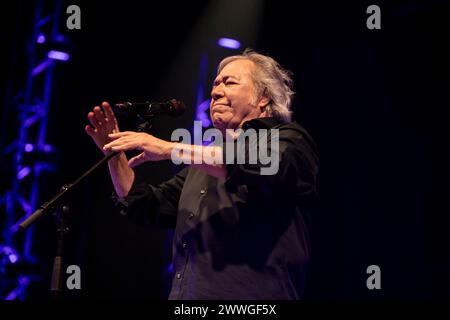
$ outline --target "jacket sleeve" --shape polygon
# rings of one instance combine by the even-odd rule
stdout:
[[[278,134],[268,134],[265,140],[260,137],[254,140],[253,145],[251,141],[244,144],[245,152],[246,156],[245,161],[239,161],[236,151],[234,162],[226,165],[227,173],[225,184],[228,190],[232,192],[240,185],[247,185],[248,188],[256,188],[265,195],[294,201],[317,198],[316,183],[319,163],[316,149],[314,143],[307,133],[293,126],[289,126],[278,130]],[[260,159],[255,163],[249,163],[249,153],[258,153],[261,148],[265,148],[266,154],[270,155],[270,164],[265,163],[261,163]],[[225,147],[223,152],[227,152]],[[271,170],[266,169],[270,166]],[[264,167],[266,170],[264,174]]]
[[[188,172],[188,168],[184,168],[180,172],[170,179],[156,186],[147,183],[136,177],[127,196],[119,199],[115,193],[112,197],[115,205],[119,210],[121,214],[129,218],[131,221],[140,225],[167,228],[171,228],[175,227],[179,199]]]

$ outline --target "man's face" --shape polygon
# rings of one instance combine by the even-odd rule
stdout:
[[[256,94],[255,86],[251,77],[251,73],[255,67],[251,60],[240,59],[231,62],[225,66],[217,76],[214,82],[211,94],[210,114],[214,127],[224,132],[226,128],[234,129],[239,128],[243,122],[251,119],[261,117],[262,109],[267,103],[268,99],[264,97],[257,99]]]

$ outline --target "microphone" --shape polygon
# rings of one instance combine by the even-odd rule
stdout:
[[[114,105],[114,111],[121,114],[128,115],[132,115],[144,117],[151,117],[159,115],[168,115],[173,117],[177,117],[184,113],[186,106],[181,100],[172,99],[165,102],[128,102],[118,103]]]

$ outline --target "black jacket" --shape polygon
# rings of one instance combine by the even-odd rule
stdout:
[[[185,168],[171,179],[157,186],[153,186],[136,180],[126,198],[119,201],[123,213],[139,224],[156,224],[175,228],[173,243],[173,282],[169,299],[301,299],[305,286],[307,269],[310,253],[307,224],[310,207],[317,199],[316,180],[318,169],[318,158],[314,143],[308,133],[297,123],[282,123],[272,118],[258,118],[245,123],[242,129],[279,129],[279,160],[277,173],[272,175],[261,175],[261,163],[227,164],[227,179],[220,180],[192,167]]]

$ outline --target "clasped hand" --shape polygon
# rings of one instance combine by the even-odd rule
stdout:
[[[159,139],[147,133],[126,131],[123,132],[108,134],[109,139],[110,138],[114,140],[108,143],[103,146],[103,150],[118,152],[130,150],[139,150],[143,152],[138,155],[130,159],[128,163],[130,167],[134,167],[146,161],[156,161],[169,159],[171,155],[172,144],[174,143]]]
[[[98,147],[102,150],[105,155],[111,151],[119,152],[134,149],[143,151],[142,153],[128,161],[128,165],[132,167],[136,166],[145,161],[155,161],[169,159],[171,155],[171,151],[173,143],[159,139],[147,133],[135,132],[125,131],[127,132],[120,132],[116,118],[109,103],[105,101],[99,106],[95,106],[93,110],[87,114],[91,125],[87,125],[85,129],[87,133],[94,141]]]

